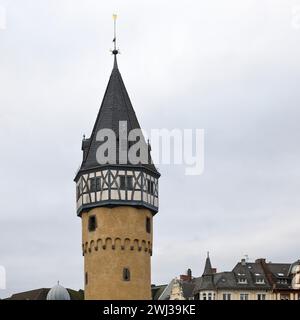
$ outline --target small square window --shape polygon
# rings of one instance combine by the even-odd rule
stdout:
[[[123,280],[126,281],[130,281],[130,272],[129,268],[124,268],[123,271]]]
[[[95,177],[97,178],[91,178],[90,181],[90,191],[92,192],[96,192],[101,190],[101,181],[100,177]]]
[[[134,177],[130,176],[121,175],[120,178],[120,189],[123,190],[132,190],[133,188],[133,178]]]
[[[90,216],[88,222],[88,229],[91,233],[91,231],[95,231],[97,227],[97,225],[96,216]]]

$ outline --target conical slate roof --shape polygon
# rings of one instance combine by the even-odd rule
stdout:
[[[82,148],[84,153],[83,160],[79,171],[84,171],[90,169],[99,167],[100,165],[97,161],[96,154],[98,147],[104,142],[96,141],[97,134],[100,129],[110,129],[114,131],[117,137],[117,143],[116,148],[117,160],[116,164],[119,164],[118,150],[119,138],[119,126],[120,121],[127,121],[127,132],[133,129],[140,129],[140,126],[133,108],[128,94],[117,65],[116,54],[114,57],[114,64],[99,112],[90,138],[83,140]],[[150,147],[149,149],[149,159],[148,164],[141,165],[157,174],[159,174],[152,162],[150,155]],[[129,162],[127,165],[131,165]]]
[[[208,275],[212,275],[213,273],[213,272],[210,259],[209,254],[208,252],[205,264],[204,273],[203,271],[203,276]]]

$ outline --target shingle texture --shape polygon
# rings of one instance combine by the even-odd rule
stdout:
[[[90,138],[83,141],[82,147],[84,154],[83,160],[79,171],[100,167],[96,157],[97,148],[104,142],[97,141],[96,138],[98,131],[102,129],[109,129],[113,130],[117,138],[116,152],[117,158],[116,164],[119,164],[119,139],[125,138],[119,136],[119,121],[127,121],[127,132],[128,132],[134,129],[141,129],[123,81],[117,65],[116,59],[115,57],[115,62],[104,96],[93,130]],[[152,162],[150,155],[150,147],[148,151],[149,155],[149,159],[148,163],[141,165],[158,174],[158,173]],[[127,166],[132,164],[128,161]]]

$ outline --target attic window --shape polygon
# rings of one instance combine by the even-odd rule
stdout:
[[[277,273],[278,276],[284,276],[284,273]]]
[[[238,281],[239,284],[247,284],[247,279],[245,278],[239,278]]]
[[[263,278],[260,278],[256,279],[256,284],[264,284],[265,282]]]
[[[277,283],[282,284],[288,284],[288,280],[286,279],[279,279],[277,282]]]

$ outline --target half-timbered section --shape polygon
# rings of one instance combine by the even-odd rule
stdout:
[[[94,207],[103,206],[116,206],[120,205],[143,206],[152,210],[153,214],[158,211],[158,178],[140,169],[130,169],[105,168],[93,172],[82,174],[77,182],[77,212],[79,216],[83,210],[87,210]]]

